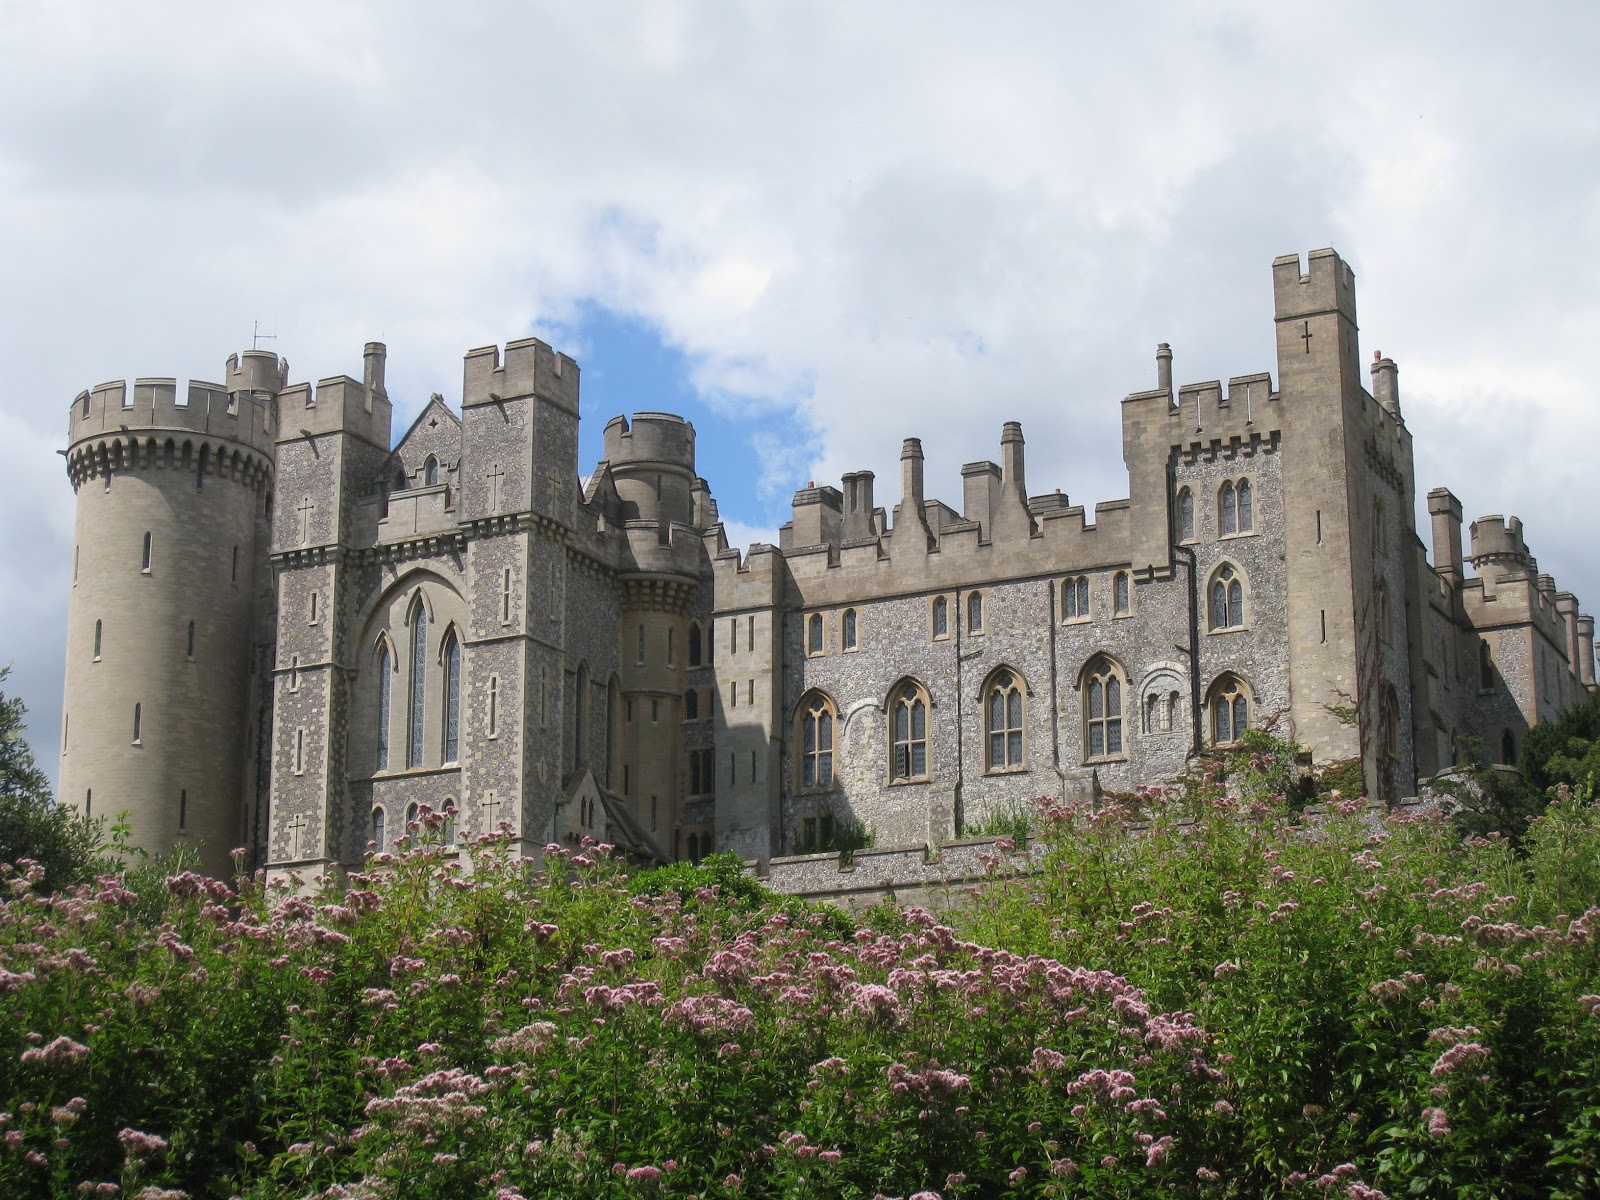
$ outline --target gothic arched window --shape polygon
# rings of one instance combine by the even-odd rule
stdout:
[[[1102,656],[1094,661],[1086,673],[1084,690],[1085,754],[1091,759],[1124,754],[1122,715],[1125,684],[1120,669],[1109,659]]]
[[[983,629],[983,611],[984,599],[982,593],[975,591],[969,594],[967,602],[968,616],[968,633],[980,633]]]
[[[371,839],[381,853],[385,843],[385,834],[386,814],[383,806],[374,806],[371,812]]]
[[[1244,626],[1244,592],[1242,580],[1232,566],[1224,563],[1214,575],[1210,591],[1210,629],[1215,630],[1238,628]]]
[[[928,718],[929,704],[926,692],[916,683],[908,681],[897,688],[891,695],[888,707],[890,746],[890,781],[928,778],[931,771],[928,741]]]
[[[448,636],[444,654],[444,762],[451,763],[459,760],[459,738],[461,651],[459,642],[453,630]]]
[[[410,705],[409,710],[407,763],[408,769],[423,766],[424,756],[425,676],[426,666],[427,618],[425,606],[419,596],[413,604],[410,656]]]
[[[823,693],[813,693],[802,701],[800,709],[800,741],[801,747],[800,788],[807,789],[832,787],[834,781],[833,766],[834,739],[837,720],[836,710],[831,700]]]
[[[1177,523],[1178,541],[1183,542],[1193,541],[1195,537],[1195,513],[1193,492],[1187,487],[1183,487],[1178,493],[1177,506]]]
[[[1228,674],[1219,678],[1213,686],[1210,694],[1209,709],[1211,716],[1213,743],[1219,747],[1235,744],[1249,728],[1249,693],[1242,681],[1236,675]]]
[[[386,771],[389,766],[389,736],[391,709],[391,658],[387,643],[380,650],[377,669],[377,717],[375,762],[374,771]]]
[[[429,455],[425,461],[423,473],[425,486],[432,486],[438,484],[439,464],[436,457]]]
[[[1090,615],[1090,596],[1089,581],[1086,576],[1066,579],[1062,585],[1062,610],[1063,620],[1072,620],[1087,619]]]
[[[1253,491],[1251,483],[1248,479],[1243,479],[1238,482],[1236,490],[1237,498],[1238,532],[1244,533],[1253,531]]]
[[[932,617],[933,637],[942,638],[948,636],[948,599],[942,595],[934,598],[932,608]]]
[[[1480,680],[1480,689],[1484,691],[1492,690],[1494,686],[1494,671],[1491,653],[1488,642],[1480,642],[1479,650]]]
[[[1130,577],[1128,572],[1116,572],[1113,582],[1114,604],[1114,615],[1127,615],[1130,610]]]
[[[824,645],[824,632],[823,619],[820,614],[812,614],[807,621],[807,655],[819,655],[823,653]]]
[[[695,667],[701,665],[702,649],[702,631],[698,623],[691,623],[688,632],[688,666]]]
[[[844,612],[842,619],[842,648],[846,651],[853,651],[857,649],[858,642],[857,613],[855,609],[849,609]]]
[[[684,716],[686,721],[694,721],[699,719],[699,693],[697,689],[690,689],[685,692],[684,701]]]
[[[1230,535],[1238,532],[1235,487],[1233,481],[1225,481],[1220,488],[1218,501],[1219,519],[1219,532],[1223,535]]]
[[[992,679],[986,691],[984,704],[988,742],[987,767],[992,771],[1018,769],[1024,767],[1024,700],[1021,682],[1013,672],[1002,668]]]

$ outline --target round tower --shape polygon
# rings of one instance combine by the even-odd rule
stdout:
[[[208,873],[227,875],[231,848],[245,843],[254,818],[246,792],[252,703],[252,655],[269,589],[263,588],[273,480],[276,394],[285,384],[287,365],[271,352],[249,351],[228,360],[224,385],[159,378],[101,384],[73,400],[66,465],[76,494],[75,546],[68,619],[60,793],[63,802],[110,822],[126,812],[132,845],[160,854],[182,844],[197,850]]]

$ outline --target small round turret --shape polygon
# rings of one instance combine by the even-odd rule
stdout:
[[[695,430],[684,418],[668,413],[636,412],[631,429],[625,417],[614,417],[605,430],[604,448],[628,519],[661,520],[688,525],[694,524]]]
[[[264,570],[274,466],[275,396],[283,385],[284,366],[274,353],[249,351],[228,361],[225,385],[157,379],[107,383],[79,395],[72,404],[67,467],[77,496],[73,580],[69,608],[60,796],[64,802],[108,819],[127,812],[133,844],[158,854],[181,844],[199,849],[207,872],[227,874],[229,851],[242,841],[251,650],[256,641],[258,570]]]

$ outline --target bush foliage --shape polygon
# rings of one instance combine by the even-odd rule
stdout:
[[[44,893],[38,867],[17,869],[0,913],[0,1195],[174,1197],[648,1197],[1437,1196],[1585,1195],[1600,1171],[1600,811],[1562,794],[1514,850],[1501,838],[1462,844],[1444,821],[1377,817],[1356,802],[1298,824],[1280,791],[1285,748],[1265,740],[1178,790],[1142,792],[1134,809],[1039,803],[1032,854],[997,840],[992,879],[947,918],[878,909],[863,924],[766,894],[725,858],[635,875],[595,846],[571,856],[552,846],[536,874],[491,836],[458,865],[429,830],[342,883],[276,890],[250,879],[233,889],[183,870]]]

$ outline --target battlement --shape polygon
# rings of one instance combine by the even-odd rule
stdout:
[[[252,392],[276,394],[288,385],[289,363],[271,351],[249,350],[239,354],[230,355],[226,363],[227,389],[232,392]]]
[[[635,412],[632,424],[621,414],[607,422],[604,432],[604,456],[617,471],[632,467],[677,467],[687,471],[693,479],[695,464],[695,430],[690,422],[674,413]]]
[[[1332,248],[1312,250],[1307,256],[1304,270],[1298,253],[1276,257],[1272,263],[1275,317],[1279,321],[1300,319],[1332,312],[1342,315],[1356,323],[1355,285],[1353,271]]]
[[[181,433],[239,443],[271,458],[276,430],[273,396],[231,390],[220,384],[192,379],[182,386],[171,377],[142,377],[129,382],[122,380],[105,382],[78,394],[71,403],[69,414],[69,448],[101,437],[145,437],[152,434]]]
[[[469,350],[464,358],[463,408],[493,403],[506,399],[536,396],[556,404],[575,417],[579,412],[579,368],[577,362],[536,337],[505,343],[503,365],[499,346],[491,345]]]

